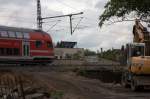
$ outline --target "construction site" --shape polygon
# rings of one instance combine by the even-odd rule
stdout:
[[[86,0],[80,1],[56,0],[49,1],[47,0],[27,0],[27,2],[17,0],[7,1],[0,0],[1,7],[0,8],[0,31],[0,99],[149,99],[150,95],[150,20],[150,8],[149,10],[150,3],[149,1],[131,0],[122,1],[116,0],[106,0],[105,2],[100,0],[92,0],[90,1]],[[32,18],[36,19],[34,22]]]

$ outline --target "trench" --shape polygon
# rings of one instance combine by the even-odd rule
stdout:
[[[90,78],[94,79],[98,79],[103,82],[106,83],[121,83],[122,71],[118,71],[108,70],[80,70],[76,73],[79,75]]]

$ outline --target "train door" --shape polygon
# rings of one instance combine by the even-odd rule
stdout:
[[[29,52],[30,49],[29,45],[30,47],[30,42],[28,41],[23,41],[23,56],[26,57],[30,56],[30,50]]]

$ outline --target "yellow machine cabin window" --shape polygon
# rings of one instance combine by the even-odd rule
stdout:
[[[132,56],[144,56],[144,46],[133,46],[132,49]]]

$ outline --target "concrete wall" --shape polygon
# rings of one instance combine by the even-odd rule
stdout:
[[[84,61],[78,60],[56,60],[51,64],[56,65],[70,65],[68,66],[72,65],[76,66],[80,66],[84,64]]]
[[[90,66],[94,66],[101,65],[99,66],[108,65],[117,65],[115,66],[121,65],[117,62],[116,62],[108,60],[102,59],[97,62],[88,62],[84,60],[68,60],[64,59],[61,59],[57,60],[53,60],[55,61],[51,64],[56,65],[67,65],[72,66],[70,65],[77,66],[86,66],[86,65]]]
[[[58,59],[66,59],[66,58],[68,55],[71,56],[75,54],[75,53],[79,53],[80,51],[80,56],[83,57],[84,57],[84,49],[82,48],[55,48],[54,51],[55,55],[57,58]]]

